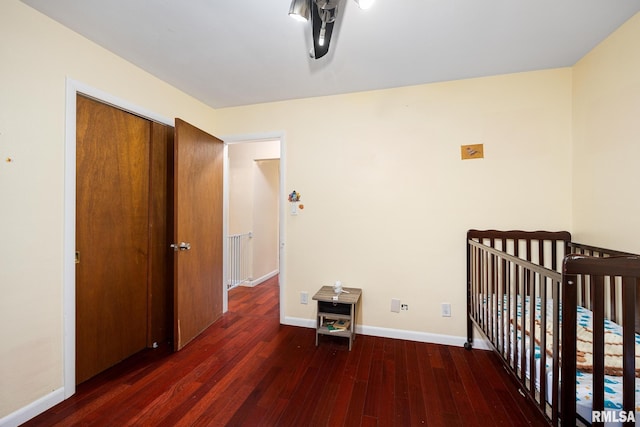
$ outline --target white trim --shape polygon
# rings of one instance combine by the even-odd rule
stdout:
[[[286,143],[285,132],[281,131],[259,133],[221,136],[219,138],[225,142],[225,149],[228,144],[280,140],[280,168],[279,197],[279,259],[278,272],[281,273],[285,271],[286,262],[285,255],[286,228],[285,223],[286,218],[285,213],[286,208],[284,195],[286,195],[285,185],[286,181]],[[280,323],[285,325],[285,305],[286,275],[280,274],[279,281]],[[225,200],[223,210],[224,219],[223,232],[228,236],[228,181],[226,178],[224,184],[223,196]],[[228,310],[228,293],[225,285],[223,293],[223,311]],[[228,173],[228,155],[225,155],[224,162],[225,173]],[[226,246],[224,254],[226,267]],[[226,284],[227,275],[225,271],[224,278]]]
[[[280,322],[284,325],[300,327],[315,329],[316,327],[316,319],[311,319],[292,317],[286,317],[284,322]]]
[[[174,127],[176,123],[174,119],[167,118],[145,108],[122,99],[80,82],[67,78],[67,88],[71,87],[75,89],[74,96],[74,107],[75,105],[75,92],[80,93],[96,100],[113,106],[119,109],[152,121]],[[75,108],[72,112],[75,118]],[[75,120],[74,122],[74,133],[75,131]],[[68,90],[66,95],[69,95]],[[67,108],[67,114],[69,111]]]
[[[279,132],[269,132],[259,133],[245,134],[231,135],[221,136],[217,137],[222,140],[227,144],[241,143],[246,142],[252,142],[271,141],[278,140],[282,141],[284,138],[284,132],[277,131]]]
[[[75,393],[75,318],[76,313],[75,306],[75,251],[76,195],[76,95],[80,90],[77,82],[67,78],[66,85],[65,139],[64,189],[63,280],[63,380],[64,398],[67,399]]]
[[[0,419],[0,427],[16,427],[33,418],[61,402],[65,399],[63,387],[56,390],[50,393],[12,413]]]
[[[248,283],[242,284],[240,286],[250,287],[254,287],[259,285],[264,282],[279,274],[279,270],[275,270],[271,272],[264,275],[257,279],[249,281]]]
[[[228,241],[229,229],[228,225],[229,209],[229,161],[228,144],[222,139],[224,143],[223,150],[223,226],[223,233],[223,276],[222,280],[223,288],[222,313],[228,313],[228,292],[229,290],[227,285],[229,276],[228,265],[229,260],[228,255],[229,248]]]
[[[280,317],[280,323],[283,323],[285,318],[285,306],[286,274],[282,273],[287,271],[285,269],[286,263],[286,252],[285,248],[286,236],[286,218],[285,214],[286,210],[285,195],[287,194],[286,185],[286,140],[284,132],[279,134],[280,140],[280,176],[279,227],[279,295]]]
[[[356,325],[356,334],[381,337],[396,339],[445,345],[463,347],[466,341],[466,337],[421,332],[360,325]],[[316,325],[316,320],[303,318],[287,317],[283,323],[286,325],[315,329]],[[489,350],[491,349],[483,339],[474,339],[473,349]]]
[[[171,126],[175,125],[173,120],[168,119],[144,108],[67,77],[66,82],[65,139],[64,188],[64,226],[63,249],[63,391],[65,400],[75,393],[75,282],[75,219],[76,207],[75,203],[76,193],[76,94],[82,94],[144,118]]]
[[[415,331],[401,330],[378,327],[367,326],[357,327],[360,334],[382,337],[429,343],[446,345],[451,346],[463,347],[467,340],[466,337],[420,332]],[[481,340],[475,339],[473,347],[479,349],[488,349]]]

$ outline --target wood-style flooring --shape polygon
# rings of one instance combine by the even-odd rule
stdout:
[[[229,312],[181,351],[173,354],[167,346],[142,352],[78,386],[75,395],[25,424],[29,426],[328,426],[491,426],[547,425],[539,413],[525,401],[492,352],[401,340],[358,335],[350,352],[346,338],[322,336],[316,348],[314,329],[279,325],[278,286],[277,277],[254,288],[238,288],[230,291]]]

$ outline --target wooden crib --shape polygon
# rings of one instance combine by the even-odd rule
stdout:
[[[569,232],[470,230],[467,234],[467,340],[465,347],[471,350],[474,330],[480,330],[520,386],[520,392],[534,403],[552,425],[573,426],[583,424],[603,425],[602,421],[632,421],[639,412],[636,403],[636,378],[640,372],[640,360],[635,357],[636,347],[640,348],[636,304],[640,293],[636,292],[640,279],[640,257],[627,253],[574,243]]]

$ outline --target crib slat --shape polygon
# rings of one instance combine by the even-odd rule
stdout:
[[[623,410],[629,413],[635,409],[635,310],[636,292],[638,281],[636,278],[623,277],[622,281],[623,309],[623,320],[622,324],[623,328]]]
[[[546,350],[547,344],[546,340],[547,334],[546,335],[547,325],[547,278],[540,276],[540,284],[541,312],[540,316],[541,320],[540,333],[540,368],[538,372],[538,379],[540,386],[541,395],[540,404],[541,409],[544,411],[546,407],[546,391],[547,387],[546,380],[546,356],[547,358]]]
[[[593,313],[592,325],[593,335],[593,411],[600,411],[604,410],[604,377],[605,373],[604,364],[604,341],[604,311],[605,307],[604,300],[604,277],[601,275],[591,276],[592,290],[591,288]],[[593,422],[594,426],[604,425],[602,422]]]
[[[610,307],[609,306],[610,313],[608,319],[621,324],[617,311],[617,299],[615,295],[616,290],[615,281],[615,277],[609,277],[609,291],[610,295],[608,299]]]
[[[500,323],[503,316],[501,313],[502,307],[502,290],[499,278],[499,268],[501,261],[500,257],[494,254],[494,259],[492,268],[492,272],[494,287],[495,299],[495,303],[493,315],[493,319],[495,332],[495,342],[497,348],[501,348],[502,339],[501,336],[501,327]]]
[[[489,325],[491,332],[492,340],[494,343],[496,342],[497,328],[496,318],[497,314],[497,284],[495,278],[495,261],[496,255],[492,254],[490,256],[490,262],[488,267],[489,282],[490,286],[488,291],[491,296],[491,303],[489,307],[490,317],[490,325]]]
[[[536,377],[535,366],[535,350],[536,336],[535,331],[536,297],[536,293],[534,283],[534,273],[532,270],[528,270],[529,284],[529,314],[530,318],[529,325],[530,334],[529,341],[530,341],[529,348],[529,390],[535,398],[535,381]],[[524,325],[524,318],[523,320],[523,327]],[[526,366],[525,371],[526,373]]]
[[[525,314],[527,306],[524,280],[522,280],[520,284],[519,293],[521,316],[521,322],[522,326],[520,330],[520,336],[521,338],[519,343],[520,349],[520,367],[519,371],[520,375],[521,383],[526,389],[526,332],[525,334],[526,326],[526,321]],[[522,268],[517,267],[518,271],[518,277],[521,274],[525,274]]]
[[[577,298],[576,286],[577,276],[567,271],[567,261],[565,258],[563,269],[562,298],[562,334],[561,357],[562,362],[561,381],[561,420],[563,426],[569,426],[575,423],[576,417],[576,344],[576,296]],[[554,371],[559,368],[559,361],[554,355]],[[554,333],[558,330],[554,324]],[[554,348],[559,348],[554,345]]]
[[[509,319],[511,318],[512,302],[513,292],[512,294],[511,280],[509,279],[509,285],[507,288],[506,306],[505,325],[506,333],[509,337],[506,337],[506,356],[510,359],[512,345],[515,341],[514,334],[514,328],[510,328]],[[505,259],[505,274],[509,277],[511,276],[511,263]],[[511,366],[511,361],[509,363]]]
[[[552,392],[552,421],[554,426],[557,426],[559,421],[559,409],[560,405],[558,403],[560,400],[560,352],[558,352],[560,340],[560,320],[558,314],[560,311],[560,305],[561,287],[556,285],[552,287],[553,309],[553,357]],[[567,413],[570,409],[563,400],[562,402],[565,406]],[[566,297],[564,293],[565,286],[562,282],[563,288],[562,298]],[[575,417],[575,405],[572,410]],[[565,369],[571,369],[568,365]],[[574,366],[574,377],[575,375],[575,364]],[[575,392],[575,384],[574,386],[574,394]]]
[[[488,293],[488,283],[487,271],[486,267],[488,260],[488,254],[483,252],[481,262],[482,267],[482,271],[481,284],[482,288],[481,292],[485,299],[485,303],[482,307],[482,324],[485,331],[487,331],[488,336],[491,336],[490,332],[487,328],[488,320],[488,309],[490,296]]]

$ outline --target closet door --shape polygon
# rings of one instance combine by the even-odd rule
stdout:
[[[80,383],[129,356],[145,348],[147,333],[147,278],[149,235],[149,146],[151,127],[147,120],[79,95],[77,99],[76,210],[76,249],[79,253],[76,268],[76,382]]]
[[[174,148],[174,244],[178,245],[174,254],[174,347],[177,351],[194,338],[222,315],[222,247],[223,242],[222,225],[223,152],[224,142],[181,120],[176,118]]]

